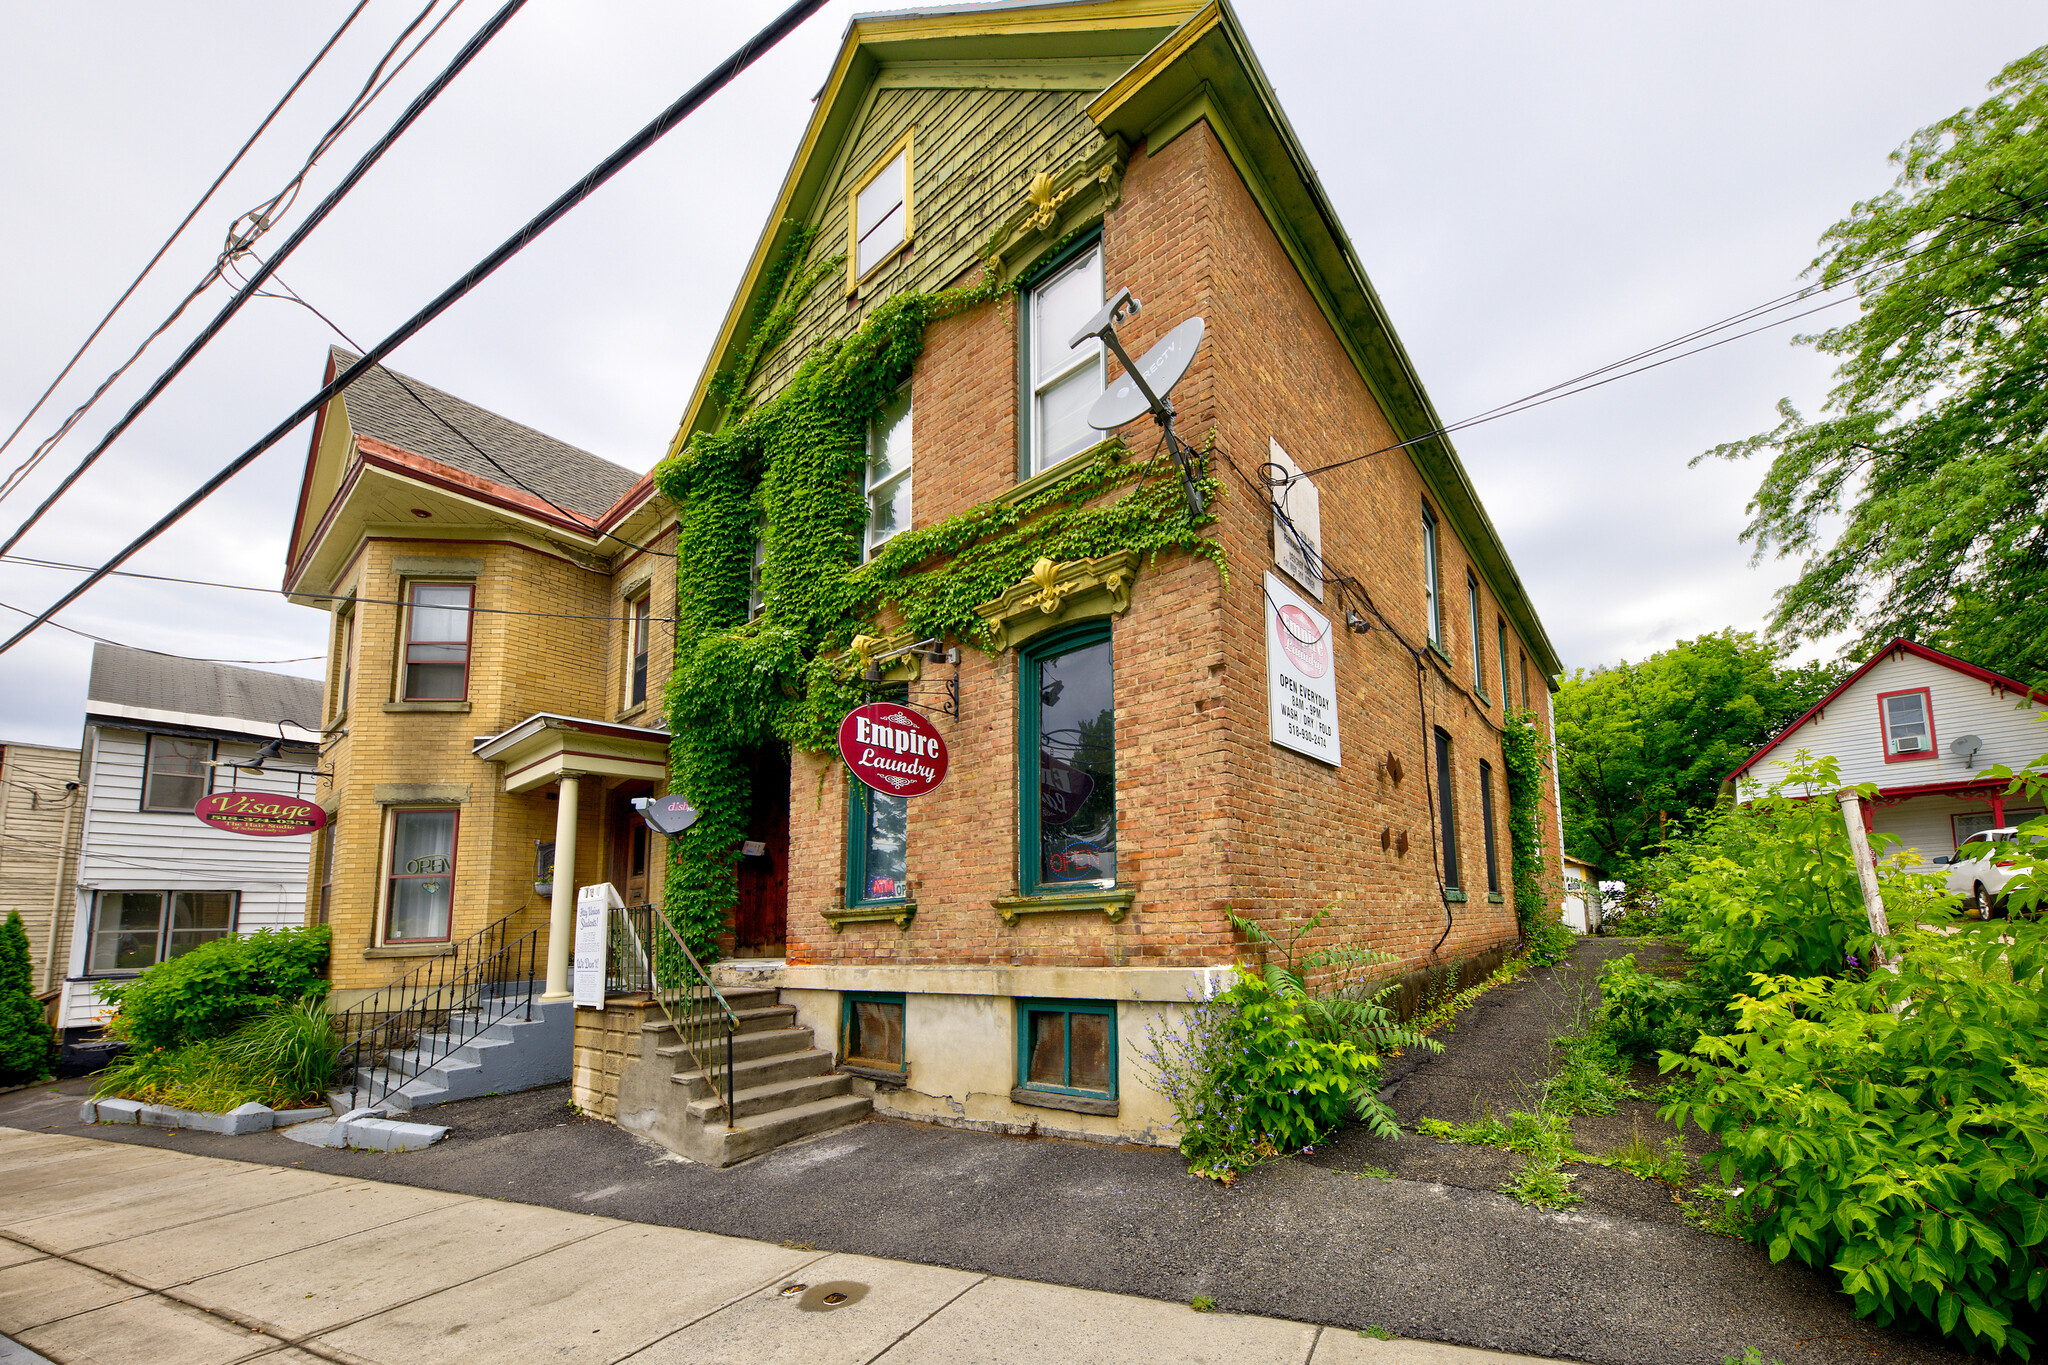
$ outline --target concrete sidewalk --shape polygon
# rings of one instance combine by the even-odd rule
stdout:
[[[1347,1329],[1217,1313],[1147,1299],[721,1236],[457,1194],[0,1127],[0,1332],[59,1364],[220,1365],[247,1360],[420,1365],[540,1357],[572,1365],[779,1362],[807,1365],[865,1362],[1215,1362],[1219,1365],[1481,1365],[1534,1359],[1437,1344],[1369,1339]]]

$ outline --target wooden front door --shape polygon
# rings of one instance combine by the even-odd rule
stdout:
[[[647,782],[625,783],[612,793],[610,807],[609,879],[629,907],[652,903],[653,875],[650,834],[645,822],[632,805],[633,798],[649,795],[653,787]]]
[[[777,744],[750,750],[745,753],[750,772],[752,799],[746,839],[738,865],[738,900],[734,921],[736,954],[740,956],[778,956],[785,950],[790,830],[790,761],[788,747]]]

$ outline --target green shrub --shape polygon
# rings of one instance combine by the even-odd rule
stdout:
[[[1710,1158],[1734,1201],[1734,1227],[1768,1248],[1773,1261],[1790,1257],[1835,1274],[1860,1313],[1884,1324],[1931,1327],[1973,1348],[1992,1345],[2027,1356],[2048,1292],[2048,987],[2048,926],[2016,922],[1893,934],[1897,971],[1858,976],[1759,976],[1753,994],[1736,998],[1732,1032],[1699,1037],[1690,1056],[1666,1055],[1664,1066],[1688,1072],[1694,1089],[1659,1111],[1673,1122],[1695,1121],[1721,1142]]]
[[[279,1004],[325,993],[330,931],[325,925],[305,928],[270,929],[213,940],[151,968],[130,982],[100,988],[102,996],[120,1010],[109,1031],[143,1049],[171,1049],[224,1036]]]
[[[1544,1109],[1563,1115],[1611,1115],[1622,1098],[1639,1098],[1627,1083],[1627,1066],[1609,1035],[1596,1027],[1580,1035],[1557,1038],[1553,1043],[1565,1053],[1561,1066],[1545,1083]]]
[[[1607,962],[1601,970],[1598,1032],[1618,1053],[1651,1057],[1664,1050],[1684,1051],[1707,1026],[1710,1011],[1700,986],[1693,982],[1641,971],[1632,952]]]
[[[323,996],[311,994],[291,1004],[280,1006],[249,1023],[221,1043],[223,1054],[249,1074],[272,1078],[277,1092],[294,1097],[322,1097],[334,1081],[342,1043],[332,1025]]]
[[[99,1075],[95,1097],[115,1096],[206,1111],[223,1112],[252,1101],[278,1109],[321,1103],[334,1078],[340,1048],[322,998],[313,994],[292,1003],[279,1002],[232,1034],[167,1048],[132,1047]]]
[[[31,994],[33,971],[26,931],[18,912],[10,911],[0,929],[0,1085],[38,1080],[50,1074],[56,1055],[55,1037],[44,1010]]]

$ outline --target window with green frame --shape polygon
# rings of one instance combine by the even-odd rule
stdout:
[[[1042,638],[1025,649],[1019,671],[1021,807],[1020,890],[1027,895],[1110,888],[1117,884],[1113,667],[1110,631],[1107,622],[1095,622]]]
[[[849,907],[898,904],[907,900],[907,797],[876,791],[849,775],[846,866],[846,902]],[[879,701],[904,701],[905,689],[892,688],[873,698]]]
[[[1118,1092],[1115,1003],[1092,1000],[1018,1000],[1018,1082],[1021,1089],[1113,1100]]]
[[[846,992],[843,998],[841,1052],[843,1064],[879,1070],[907,1071],[907,1056],[905,1048],[905,996],[901,993]]]

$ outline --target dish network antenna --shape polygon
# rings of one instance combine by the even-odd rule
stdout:
[[[1175,411],[1167,396],[1189,368],[1204,334],[1204,320],[1197,315],[1177,324],[1134,364],[1116,334],[1116,324],[1141,311],[1141,302],[1124,286],[1072,338],[1070,349],[1098,337],[1122,364],[1125,373],[1098,398],[1087,414],[1088,425],[1099,430],[1112,430],[1149,413],[1160,426],[1180,476],[1190,513],[1199,518],[1205,506],[1190,470],[1194,455],[1173,430]]]

